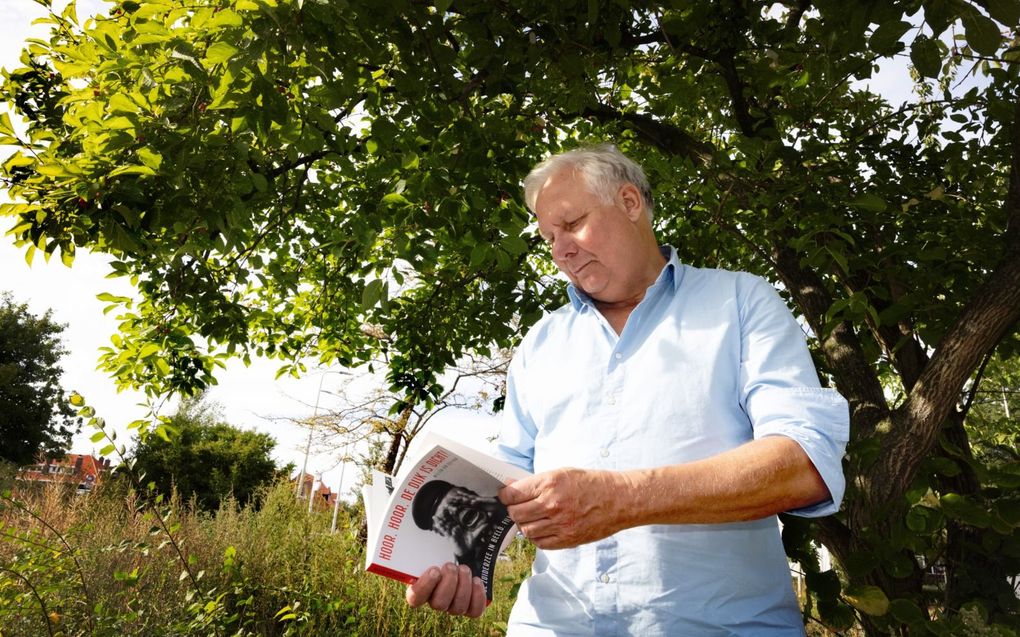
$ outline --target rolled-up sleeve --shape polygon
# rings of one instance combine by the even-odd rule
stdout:
[[[820,387],[816,371],[807,348],[803,332],[775,290],[765,281],[754,277],[747,289],[742,310],[741,379],[741,404],[751,423],[755,439],[776,435],[787,436],[800,445],[824,481],[832,498],[788,513],[805,517],[819,517],[837,512],[846,489],[842,461],[849,436],[849,412],[847,402],[837,391]]]
[[[823,479],[831,495],[830,499],[789,513],[806,517],[819,517],[837,512],[845,491],[845,481],[842,465],[849,430],[847,402],[836,390],[820,388],[799,387],[759,389],[752,400],[748,400],[748,412],[754,423],[754,437],[758,439],[766,436],[781,435],[793,439],[799,444]]]

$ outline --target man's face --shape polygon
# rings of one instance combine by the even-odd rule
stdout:
[[[644,291],[644,285],[635,286],[634,266],[640,241],[637,234],[637,220],[644,214],[637,189],[630,184],[620,187],[612,204],[607,204],[590,192],[583,176],[570,169],[564,169],[551,176],[539,192],[535,206],[540,233],[550,245],[554,261],[573,283],[594,299],[605,302],[621,301]]]
[[[469,553],[480,549],[488,540],[494,526],[500,522],[507,514],[506,507],[500,503],[496,497],[482,497],[467,489],[455,486],[443,498],[437,506],[434,516],[434,530],[454,540],[462,553]]]

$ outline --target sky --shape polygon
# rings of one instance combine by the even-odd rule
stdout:
[[[109,258],[80,250],[70,269],[55,259],[48,263],[38,253],[31,266],[26,263],[23,250],[14,247],[11,237],[2,236],[12,222],[0,217],[0,290],[10,290],[17,302],[26,303],[36,315],[52,310],[54,320],[67,325],[62,337],[69,354],[62,360],[64,387],[80,392],[104,419],[126,438],[125,424],[144,416],[143,397],[130,391],[118,392],[112,380],[96,369],[99,348],[108,345],[110,336],[116,332],[115,313],[103,315],[104,304],[95,297],[102,292],[134,297],[134,292],[125,279],[107,279]],[[268,432],[278,440],[275,456],[279,463],[293,462],[298,469],[302,466],[309,433],[295,422],[308,417],[318,408],[319,414],[340,405],[334,391],[353,379],[334,370],[311,369],[303,379],[273,380],[278,363],[257,359],[250,368],[236,361],[218,374],[219,384],[212,389],[209,398],[220,405],[224,420],[238,427]],[[33,0],[0,0],[0,68],[17,68],[22,44],[27,37],[45,37],[47,26],[30,24],[46,11]],[[437,429],[473,444],[482,444],[495,427],[492,417],[452,412],[437,419]],[[886,64],[882,73],[869,84],[895,105],[910,97],[910,83],[906,76],[905,55]],[[345,477],[341,490],[345,495],[354,484],[357,471],[351,466],[344,470],[338,463],[337,454],[314,450],[307,463],[311,473],[323,475],[327,485],[336,490],[341,474]],[[86,430],[74,438],[73,453],[91,453],[104,445],[89,442],[92,430]],[[110,5],[98,0],[78,0],[77,13],[81,21]],[[0,147],[0,162],[10,154],[11,148]],[[0,201],[7,201],[6,193],[0,189]],[[164,414],[173,408],[172,404],[165,407]],[[362,388],[371,384],[361,380]]]

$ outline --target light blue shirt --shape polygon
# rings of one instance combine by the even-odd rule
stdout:
[[[496,453],[535,473],[561,467],[621,470],[669,465],[703,459],[764,436],[785,435],[800,443],[828,486],[832,499],[792,513],[809,517],[836,512],[845,487],[841,464],[849,429],[847,403],[835,390],[821,388],[800,328],[771,284],[751,274],[695,268],[678,263],[674,249],[663,250],[670,260],[618,335],[582,291],[569,287],[570,303],[543,318],[527,333],[510,366],[504,416]],[[757,521],[710,525],[654,525],[631,528],[600,541],[565,550],[538,550],[531,577],[523,584],[509,621],[509,636],[543,635],[802,636],[804,629],[775,515]]]

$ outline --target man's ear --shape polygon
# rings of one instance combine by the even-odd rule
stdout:
[[[618,195],[628,219],[634,222],[641,218],[645,214],[644,209],[644,202],[639,190],[633,183],[625,183],[619,188]]]

